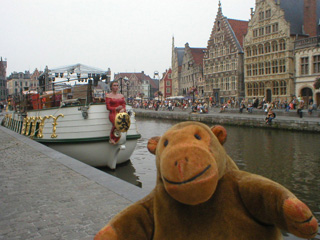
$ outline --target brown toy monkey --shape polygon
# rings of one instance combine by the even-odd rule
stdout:
[[[202,123],[194,122],[182,122],[172,127],[161,137],[156,137],[149,140],[148,145],[149,151],[156,155],[157,177],[157,183],[155,188],[149,195],[125,209],[117,215],[96,235],[95,239],[122,240],[126,239],[185,240],[205,239],[220,240],[275,240],[282,239],[281,229],[303,238],[312,238],[317,234],[318,224],[308,207],[298,199],[289,190],[277,183],[263,177],[239,170],[235,164],[227,154],[222,146],[226,139],[227,134],[225,129],[220,126],[216,126],[211,129]]]

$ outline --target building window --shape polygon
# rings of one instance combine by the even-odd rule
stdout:
[[[259,85],[259,94],[260,96],[264,96],[265,95],[264,92],[264,83],[260,82]]]
[[[230,79],[231,78],[227,77],[225,83],[225,90],[229,90],[230,84]]]
[[[259,36],[263,36],[264,34],[264,28],[260,28],[259,31]]]
[[[235,90],[236,88],[236,83],[235,78],[236,80],[235,76],[232,76],[231,80],[232,78],[231,83],[231,90]]]
[[[252,75],[255,76],[258,74],[258,70],[257,67],[258,69],[258,64],[253,64],[252,67]]]
[[[259,63],[259,75],[264,75],[264,63]]]
[[[281,59],[280,61],[279,59],[279,72],[281,73],[285,73],[286,71],[285,59]]]
[[[309,67],[308,64],[309,58],[307,57],[302,57],[301,60],[301,75],[305,75],[309,73],[308,68]]]
[[[282,51],[286,49],[286,44],[285,40],[281,39],[283,40],[280,40],[279,45],[279,50]]]
[[[256,56],[258,54],[258,50],[256,46],[253,46],[252,49],[253,56]]]
[[[259,12],[259,20],[263,20],[264,18],[264,12],[262,11],[263,12]]]
[[[264,52],[264,48],[262,44],[261,43],[258,47],[259,54],[263,54]]]
[[[280,95],[286,95],[286,83],[283,79],[281,82],[280,80]]]
[[[251,64],[248,64],[247,67],[247,76],[252,76],[252,68]]]
[[[267,9],[269,10],[266,10],[266,15],[265,13],[266,17],[266,18],[270,18],[271,16],[271,9]]]
[[[229,71],[230,69],[230,62],[228,60],[226,63],[226,71]]]
[[[271,32],[271,26],[269,25],[270,26],[266,26],[266,34],[270,34]]]
[[[271,51],[271,47],[269,42],[268,42],[266,43],[265,44],[265,53],[270,53]]]
[[[166,81],[166,86],[171,86],[171,82],[170,81]]]
[[[275,41],[273,41],[272,44],[272,51],[274,52],[278,51],[278,43]]]
[[[248,46],[246,50],[248,51],[246,51],[247,55],[247,57],[250,57],[251,55],[251,48],[249,47]]]
[[[248,96],[252,96],[252,85],[250,82],[247,86],[247,94]]]
[[[170,91],[171,93],[170,88],[166,88],[166,93],[170,93]]]
[[[254,29],[253,32],[253,37],[257,37],[258,35],[258,29]]]
[[[253,83],[253,95],[256,96],[258,95],[258,84],[257,83]]]
[[[273,62],[272,60],[272,72],[273,74],[278,73],[278,60],[274,60]]]
[[[273,33],[278,32],[278,23],[276,23],[272,25],[272,31]]]
[[[265,65],[265,74],[270,74],[271,72],[271,63],[270,62],[266,62]]]
[[[225,55],[225,46],[223,46],[221,50],[222,54],[222,56]]]
[[[313,56],[313,73],[320,73],[320,55],[315,55],[317,56]]]
[[[224,78],[221,78],[220,87],[221,90],[224,90]]]
[[[273,81],[273,95],[279,95],[279,83],[277,81]]]

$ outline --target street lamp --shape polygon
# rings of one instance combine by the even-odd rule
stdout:
[[[120,92],[122,95],[123,91],[123,79],[126,85],[127,85],[128,79],[127,77],[122,78],[122,77],[119,78],[120,82]],[[128,90],[128,86],[127,86],[127,90]]]

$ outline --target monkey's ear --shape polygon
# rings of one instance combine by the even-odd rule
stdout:
[[[158,142],[159,142],[160,138],[159,136],[155,136],[157,137],[153,137],[148,140],[147,149],[148,147],[149,152],[155,155],[156,150]]]
[[[226,129],[222,126],[220,125],[216,125],[211,128],[211,130],[215,136],[216,136],[222,146],[226,141],[227,137],[227,133]]]

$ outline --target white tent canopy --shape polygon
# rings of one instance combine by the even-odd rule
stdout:
[[[170,96],[172,97],[168,97],[165,99],[172,100],[183,100],[184,98],[184,96]]]

